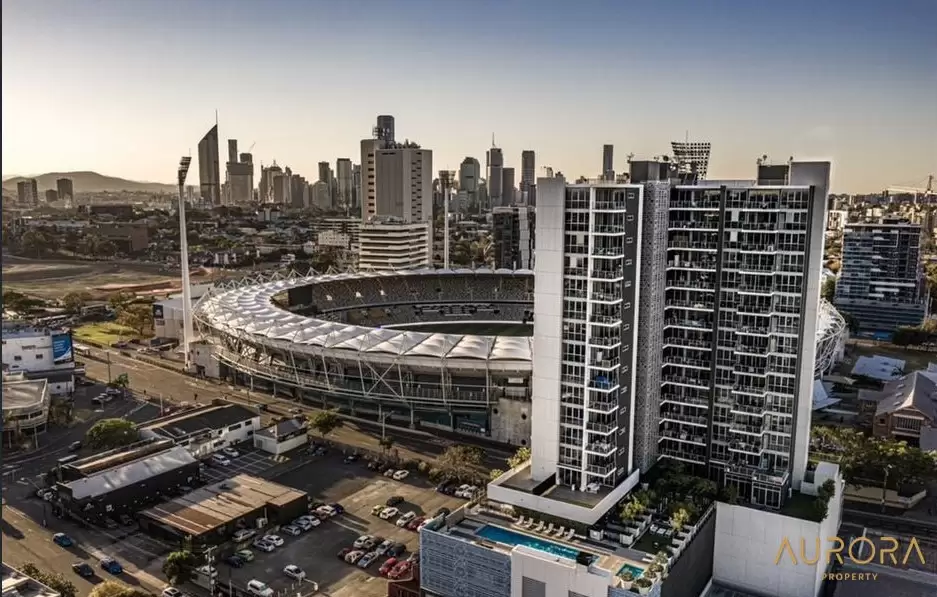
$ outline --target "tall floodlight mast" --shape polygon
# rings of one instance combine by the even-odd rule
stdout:
[[[184,194],[185,182],[192,158],[184,155],[179,161],[178,173],[180,252],[180,257],[182,277],[183,305],[183,346],[186,370],[190,370],[190,344],[193,338],[193,324],[189,267],[189,259],[187,241],[187,231],[185,215],[186,208]]]

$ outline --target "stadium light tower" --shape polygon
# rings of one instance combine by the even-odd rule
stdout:
[[[180,237],[180,257],[182,277],[183,305],[183,346],[186,371],[190,369],[190,343],[193,338],[193,325],[187,239],[187,231],[185,215],[185,206],[184,189],[186,177],[192,160],[191,156],[183,156],[180,160],[178,171],[179,215]]]

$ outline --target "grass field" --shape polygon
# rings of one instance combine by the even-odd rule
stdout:
[[[87,324],[74,329],[73,334],[77,341],[86,341],[108,346],[119,341],[126,341],[139,338],[138,334],[130,328],[114,323],[107,322],[99,323]]]

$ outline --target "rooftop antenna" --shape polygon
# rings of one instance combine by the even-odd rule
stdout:
[[[689,133],[687,129],[685,132],[685,141],[688,145],[689,143]]]
[[[492,136],[492,148],[496,148],[497,146],[495,142],[495,135],[493,131]]]

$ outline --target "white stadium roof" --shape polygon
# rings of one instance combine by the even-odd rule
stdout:
[[[197,304],[197,318],[215,328],[235,335],[244,333],[274,342],[288,342],[301,351],[304,345],[313,353],[325,350],[388,355],[395,358],[412,357],[521,362],[531,362],[532,338],[433,333],[358,326],[290,313],[272,302],[273,296],[295,288],[326,282],[369,278],[429,275],[497,275],[512,274],[532,276],[532,270],[408,270],[393,272],[346,273],[275,280],[231,288],[216,288]]]

